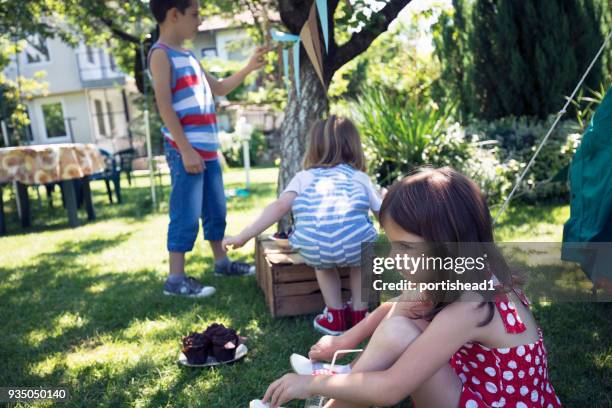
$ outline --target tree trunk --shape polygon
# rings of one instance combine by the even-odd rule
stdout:
[[[296,96],[294,87],[290,93],[288,104],[285,110],[285,116],[281,129],[281,162],[278,183],[278,193],[282,192],[291,179],[300,169],[307,142],[307,133],[315,120],[322,118],[323,114],[327,112],[329,107],[326,92],[304,50],[302,48],[300,73],[301,79],[301,94],[299,100]],[[378,35],[387,30],[390,23],[410,0],[389,0],[386,6],[379,13],[380,17],[372,27],[352,35],[350,40],[339,47],[335,40],[335,22],[333,17],[340,0],[329,0],[327,3],[329,19],[329,30],[330,36],[329,53],[323,56],[323,74],[324,80],[328,86],[335,72],[345,64],[366,50]],[[278,0],[278,9],[283,23],[291,33],[298,34],[307,19],[314,0]],[[290,216],[286,216],[279,223],[279,230],[286,232],[291,224]]]
[[[313,67],[307,58],[303,58],[300,69],[301,73],[301,94],[298,100],[294,86],[291,91],[288,104],[285,110],[285,117],[281,127],[281,150],[282,154],[278,180],[278,193],[280,194],[288,184],[292,177],[300,170],[307,143],[307,133],[313,123],[328,111],[328,102],[326,93]],[[286,231],[291,224],[290,217],[286,216],[279,222],[279,231]]]

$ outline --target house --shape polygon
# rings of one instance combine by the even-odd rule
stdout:
[[[130,131],[128,125],[133,114],[128,101],[130,89],[136,89],[131,83],[131,79],[119,70],[113,57],[104,49],[82,44],[74,49],[57,37],[45,39],[37,36],[28,39],[27,45],[23,51],[14,57],[13,61],[5,70],[6,76],[13,79],[20,75],[32,79],[37,72],[42,71],[47,75],[41,80],[48,84],[46,93],[26,103],[31,124],[28,137],[31,144],[42,144],[71,142],[82,143],[94,143],[111,151],[119,150],[130,146]]]
[[[74,49],[58,37],[45,39],[36,36],[29,38],[26,47],[5,70],[6,76],[13,79],[20,75],[32,79],[38,71],[46,74],[43,80],[48,83],[47,93],[27,102],[27,106],[31,124],[27,141],[32,144],[42,144],[71,142],[82,143],[94,143],[112,152],[132,146],[138,148],[144,145],[142,131],[132,134],[130,123],[140,120],[138,104],[133,101],[137,92],[133,78],[120,71],[112,55],[105,49],[81,43]],[[250,13],[243,13],[230,20],[216,16],[210,17],[202,22],[197,36],[190,45],[198,59],[217,58],[222,61],[247,61],[254,46],[246,30],[254,22]],[[219,113],[219,125],[222,130],[231,130],[234,119],[233,114]],[[218,98],[219,106],[223,106],[224,98]],[[153,138],[158,134],[155,129],[151,129]]]

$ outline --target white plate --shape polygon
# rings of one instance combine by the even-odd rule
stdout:
[[[260,401],[262,400],[255,399],[257,400],[252,400],[249,405],[249,408],[269,408],[269,404],[265,404]],[[279,407],[282,408],[284,407]]]
[[[290,363],[295,373],[302,375],[312,375],[313,367],[312,362],[307,358],[299,354],[293,353],[290,357]]]
[[[332,366],[328,363],[317,362],[316,367],[310,359],[304,356],[294,353],[290,357],[290,363],[295,373],[302,375],[312,375],[315,369],[326,369],[331,371]],[[334,371],[343,373],[348,370],[350,373],[350,367],[347,365],[336,365]]]
[[[248,347],[244,344],[240,344],[236,350],[235,358],[231,360],[219,362],[213,356],[209,356],[206,363],[202,364],[193,364],[189,363],[186,356],[181,352],[179,354],[179,364],[189,367],[211,367],[231,363],[239,360],[245,357],[248,351]]]

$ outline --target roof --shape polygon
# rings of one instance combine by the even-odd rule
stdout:
[[[234,16],[234,18],[225,18],[219,15],[210,16],[205,18],[198,28],[198,32],[213,31],[244,26],[250,26],[255,24],[255,22],[252,13],[248,12],[244,12]],[[276,12],[269,12],[268,15],[271,22],[280,22],[280,15]]]

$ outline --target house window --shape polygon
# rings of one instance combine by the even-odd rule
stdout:
[[[103,106],[101,101],[96,99],[95,101],[94,99],[95,108],[95,112],[97,119],[99,134],[103,136],[107,136],[105,120],[104,119]]]
[[[42,109],[47,138],[51,138],[66,137],[67,135],[65,122],[63,110],[61,102],[54,103],[42,104]]]
[[[109,59],[110,69],[112,71],[116,71],[117,69],[116,62],[112,54],[109,53],[108,55]]]
[[[87,59],[89,63],[94,64],[94,54],[93,49],[90,45],[86,45],[86,51]]]
[[[114,114],[112,107],[112,105],[110,102],[106,102],[107,112],[109,118],[109,122],[110,128],[111,133],[113,133],[115,129],[115,125]]]
[[[218,54],[216,48],[212,47],[213,48],[202,48],[201,51],[201,58],[213,58],[218,56]]]
[[[26,62],[29,64],[33,64],[42,62],[46,62],[50,61],[49,51],[45,39],[39,36],[34,36],[27,39],[27,44],[25,50]]]

